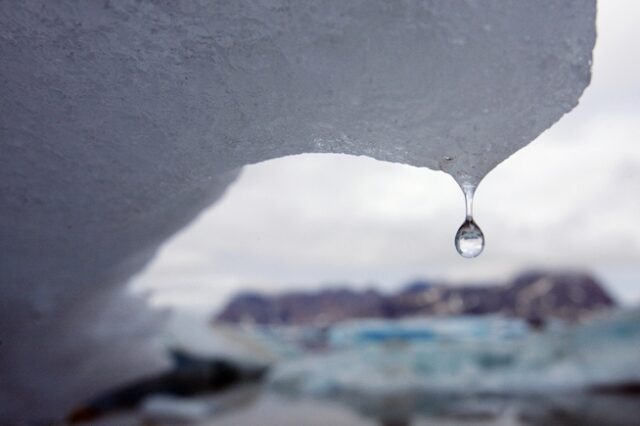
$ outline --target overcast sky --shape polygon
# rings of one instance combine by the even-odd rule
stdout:
[[[451,178],[444,173],[364,158],[336,155],[306,155],[283,158],[248,167],[220,201],[164,246],[156,260],[133,281],[136,288],[152,290],[154,302],[162,305],[187,306],[193,309],[216,309],[239,289],[258,289],[269,292],[293,288],[316,288],[322,285],[346,283],[361,287],[372,285],[385,289],[395,288],[413,278],[446,279],[451,281],[501,279],[526,267],[585,268],[596,272],[624,302],[640,301],[640,87],[640,2],[633,0],[608,0],[599,2],[597,43],[594,54],[593,78],[577,108],[524,149],[502,163],[484,179],[476,193],[475,215],[486,236],[486,251],[474,260],[461,259],[453,245],[453,237],[464,216],[463,194]]]

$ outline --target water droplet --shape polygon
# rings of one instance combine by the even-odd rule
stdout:
[[[456,249],[460,255],[466,258],[473,258],[478,256],[483,250],[485,241],[484,236],[480,228],[475,222],[473,218],[473,198],[475,190],[475,185],[462,185],[462,189],[465,196],[466,210],[466,219],[457,231],[455,238],[455,245]]]
[[[473,258],[479,255],[483,251],[484,245],[484,237],[482,231],[474,221],[465,220],[458,230],[455,237],[455,245],[456,249],[460,255],[466,258]]]

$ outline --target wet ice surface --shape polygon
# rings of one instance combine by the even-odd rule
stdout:
[[[287,155],[309,152],[347,153],[448,171],[459,183],[477,182],[494,166],[541,133],[574,107],[590,79],[591,52],[595,39],[594,0],[452,2],[335,0],[318,7],[314,1],[228,2],[71,2],[0,2],[1,64],[0,127],[2,131],[0,230],[2,236],[0,337],[6,350],[0,362],[0,407],[8,416],[56,414],[87,393],[163,367],[167,362],[153,346],[140,342],[156,328],[139,301],[132,300],[119,287],[152,258],[158,246],[205,207],[218,199],[243,165]],[[59,392],[40,392],[55,384]]]

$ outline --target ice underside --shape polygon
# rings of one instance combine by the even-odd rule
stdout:
[[[497,164],[536,137],[574,107],[590,79],[591,52],[595,41],[595,0],[547,1],[326,1],[140,2],[132,0],[91,2],[33,0],[28,2],[0,2],[0,412],[8,418],[59,415],[80,399],[120,381],[164,367],[163,353],[145,342],[154,330],[143,305],[123,294],[123,283],[151,259],[158,246],[222,194],[241,166],[287,155],[314,152],[346,153],[447,171],[460,182],[477,182]]]

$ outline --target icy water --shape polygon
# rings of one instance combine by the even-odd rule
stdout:
[[[207,426],[230,426],[255,424],[268,425],[296,425],[317,426],[328,425],[351,426],[367,425],[392,426],[549,426],[604,426],[611,425],[628,426],[637,425],[640,398],[575,395],[563,397],[557,397],[504,400],[497,398],[469,398],[465,400],[453,400],[449,409],[428,397],[388,395],[384,398],[369,401],[357,407],[347,405],[353,402],[291,399],[274,395],[265,395],[251,407],[243,412],[236,412],[209,422]]]
[[[437,397],[431,398],[426,395],[398,395],[388,394],[377,399],[359,400],[347,396],[332,400],[288,397],[260,389],[244,389],[222,397],[212,398],[208,402],[213,408],[209,417],[190,420],[186,417],[172,415],[168,412],[126,413],[97,422],[91,422],[91,426],[161,426],[172,425],[195,426],[246,426],[251,425],[274,426],[393,426],[610,426],[637,426],[640,413],[640,397],[577,394],[509,399],[488,396],[462,399]]]
[[[473,203],[476,186],[472,185],[462,185],[462,189],[465,197],[466,211],[466,215],[465,220],[458,230],[455,236],[455,245],[456,249],[461,256],[467,258],[474,258],[480,255],[484,249],[485,241],[483,233],[479,226],[475,222],[473,216]]]
[[[390,322],[358,321],[334,326],[327,336],[328,342],[324,349],[293,351],[288,343],[300,341],[286,329],[271,329],[258,340],[283,352],[262,385],[241,385],[227,392],[187,398],[153,395],[132,412],[118,414],[90,424],[94,426],[162,425],[209,426],[258,425],[271,426],[304,425],[457,426],[524,425],[637,426],[640,415],[640,308],[616,311],[592,321],[576,325],[550,324],[546,330],[531,331],[519,320],[495,317],[432,318]],[[431,331],[429,335],[412,333],[417,329]]]

